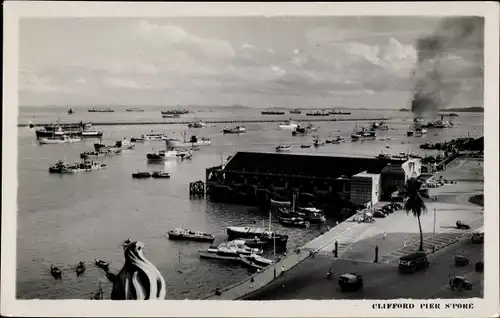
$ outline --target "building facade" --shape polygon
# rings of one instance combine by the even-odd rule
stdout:
[[[380,197],[381,179],[380,174],[376,174],[372,173],[363,172],[352,176],[351,181],[351,187],[350,198],[352,202],[358,205],[373,205],[380,201]]]

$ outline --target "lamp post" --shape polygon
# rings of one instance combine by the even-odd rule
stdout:
[[[435,253],[435,235],[436,219],[436,208],[434,208],[433,219],[433,253]]]

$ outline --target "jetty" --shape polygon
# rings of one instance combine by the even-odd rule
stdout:
[[[180,120],[176,121],[160,121],[157,120],[153,121],[123,121],[107,122],[93,122],[92,125],[95,126],[119,126],[142,125],[187,125],[193,122],[191,121]],[[204,123],[209,124],[235,124],[258,123],[278,123],[283,122],[283,119],[252,119],[244,120],[236,119],[232,120],[204,120]],[[376,121],[387,120],[387,118],[308,118],[303,120],[309,122],[331,122],[340,121],[344,122],[357,121]],[[25,124],[18,124],[17,127],[27,127],[31,124],[27,123]],[[39,127],[49,125],[48,123],[41,124],[34,124],[35,127]],[[61,125],[65,125],[67,123],[60,123]]]

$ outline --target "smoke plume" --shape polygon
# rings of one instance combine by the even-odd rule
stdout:
[[[482,77],[484,61],[483,53],[484,49],[484,19],[477,17],[462,17],[458,18],[450,18],[443,21],[432,35],[419,39],[416,44],[417,56],[417,64],[414,73],[414,88],[411,109],[416,116],[420,116],[425,113],[434,113],[450,104],[454,95],[460,91],[463,81],[471,77]]]

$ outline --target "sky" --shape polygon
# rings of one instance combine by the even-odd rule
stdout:
[[[407,106],[412,95],[414,83],[413,75],[418,55],[416,48],[418,39],[432,35],[442,22],[440,18],[413,17],[262,17],[124,18],[22,18],[19,27],[19,90],[20,106],[112,105],[116,107],[130,105],[243,105],[253,107],[350,107],[354,108],[373,107],[398,109]],[[482,106],[482,74],[477,72],[478,55],[482,56],[483,47],[453,47],[444,60],[449,77],[460,81],[461,86],[453,103],[462,106]]]

